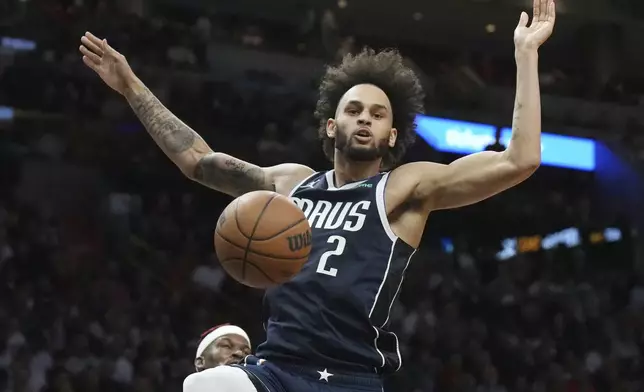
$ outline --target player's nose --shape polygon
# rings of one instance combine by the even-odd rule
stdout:
[[[372,122],[371,116],[367,111],[363,111],[358,118],[358,125],[363,126],[370,126]]]
[[[232,357],[237,361],[241,361],[244,357],[244,354],[242,350],[240,349],[232,353]]]

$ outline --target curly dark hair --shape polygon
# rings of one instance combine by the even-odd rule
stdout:
[[[383,167],[391,167],[397,164],[408,148],[415,140],[415,118],[417,114],[424,112],[424,94],[422,86],[414,71],[403,64],[403,58],[396,49],[388,49],[376,53],[372,48],[364,48],[361,52],[355,55],[349,54],[345,56],[339,66],[329,66],[319,86],[319,98],[314,115],[319,121],[319,136],[323,143],[323,150],[328,159],[333,161],[334,157],[335,143],[333,138],[329,138],[326,133],[326,123],[329,118],[334,118],[339,103],[343,95],[354,86],[361,84],[372,84],[383,90],[391,102],[393,114],[393,125],[398,131],[398,137],[395,145],[383,159]]]

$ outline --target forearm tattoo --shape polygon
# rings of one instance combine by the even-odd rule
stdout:
[[[238,196],[252,191],[261,190],[268,190],[275,191],[275,185],[269,182],[264,171],[260,168],[256,166],[224,154],[211,153],[203,157],[198,163],[195,170],[194,178],[201,183],[208,186],[219,189],[233,196]]]
[[[170,112],[152,93],[149,89],[145,88],[141,91],[128,97],[128,101],[137,116],[156,143],[174,160],[173,155],[182,153],[194,147],[196,142],[201,140],[199,135]],[[257,190],[275,190],[275,186],[267,180],[265,172],[258,167],[224,154],[211,152],[201,158],[194,169],[193,178],[203,184],[210,187],[234,196]]]
[[[175,116],[155,97],[149,89],[145,88],[142,92],[127,98],[133,110],[148,132],[155,141],[166,153],[177,154],[190,149],[199,137],[194,131]]]
[[[511,143],[518,139],[522,137],[519,124],[521,116],[521,112],[523,108],[523,104],[516,100],[513,114],[512,129],[511,138],[510,143]]]

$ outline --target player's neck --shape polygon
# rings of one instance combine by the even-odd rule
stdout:
[[[366,162],[345,160],[346,159],[336,154],[334,161],[334,168],[335,186],[340,187],[348,183],[359,181],[374,176],[380,172],[381,162],[380,160]]]

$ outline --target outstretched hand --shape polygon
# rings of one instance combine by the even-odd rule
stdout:
[[[128,87],[136,78],[125,57],[109,45],[106,39],[100,39],[88,31],[81,38],[81,46],[78,48],[83,55],[82,60],[88,67],[95,71],[108,86],[123,95]]]
[[[522,12],[520,18],[519,22],[514,32],[514,37],[515,49],[518,51],[536,51],[550,36],[554,28],[556,16],[555,4],[555,0],[533,0],[533,16],[529,27],[527,26],[529,19],[527,12]]]

